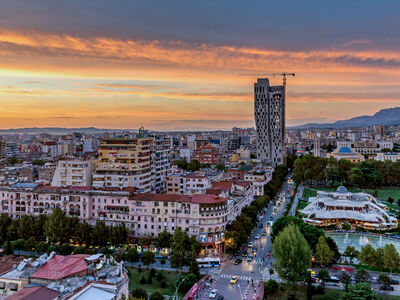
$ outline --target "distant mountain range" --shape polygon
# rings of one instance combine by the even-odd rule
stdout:
[[[343,120],[337,121],[333,123],[320,123],[322,124],[315,123],[311,123],[303,125],[295,126],[289,128],[292,129],[303,129],[314,128],[318,129],[327,128],[339,129],[343,128],[347,128],[368,127],[376,125],[400,125],[400,107],[395,107],[393,108],[383,109],[371,116],[361,116],[353,118],[347,120]]]
[[[34,127],[32,128],[24,128],[10,129],[6,129],[0,130],[0,135],[11,134],[40,134],[45,133],[49,134],[62,135],[70,134],[74,132],[80,132],[88,134],[95,134],[107,132],[111,132],[109,133],[127,131],[123,129],[104,129],[92,127],[80,128],[73,128],[51,127],[46,127],[40,128]]]

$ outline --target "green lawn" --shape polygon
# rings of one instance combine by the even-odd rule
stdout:
[[[303,191],[303,193],[302,198],[306,200],[310,199],[309,198],[309,197],[313,197],[317,196],[317,192],[318,191],[307,188],[305,188]]]
[[[399,198],[400,200],[400,188],[379,188],[381,189],[377,189],[378,193],[378,198],[382,200],[382,201],[386,201],[389,197],[393,198],[396,203]],[[366,190],[364,191],[373,194],[374,192],[374,190]]]
[[[130,271],[129,280],[129,292],[136,288],[141,288],[145,289],[148,293],[152,293],[158,289],[163,294],[169,295],[173,295],[175,292],[174,282],[178,274],[177,272],[171,271],[167,271],[163,270],[161,271],[163,275],[163,280],[166,284],[166,288],[161,288],[161,281],[156,280],[156,277],[152,278],[152,284],[141,284],[140,281],[142,277],[146,278],[146,281],[149,277],[150,269],[143,268],[141,273],[138,268],[126,268]],[[180,293],[180,297],[184,296],[184,294]]]
[[[303,201],[299,201],[297,209],[300,210],[305,208],[308,204],[308,202]]]

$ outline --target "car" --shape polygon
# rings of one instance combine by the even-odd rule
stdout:
[[[236,284],[238,280],[238,276],[234,275],[233,275],[230,280],[230,284]]]
[[[396,285],[398,285],[399,284],[399,280],[392,279],[391,282],[391,284]]]
[[[262,236],[266,236],[267,234],[265,230],[263,231],[262,232]]]
[[[382,285],[384,286],[380,286],[379,289],[379,290],[386,291],[394,291],[394,287],[393,287],[389,285]]]
[[[259,233],[258,235],[257,233],[255,236],[255,239],[259,239],[260,237]]]
[[[250,262],[251,262],[253,258],[250,254],[247,258],[247,261]]]
[[[216,298],[218,294],[218,290],[217,289],[213,289],[209,294],[209,298],[212,299],[216,299]]]
[[[270,218],[270,221],[274,220],[273,219],[272,215]]]
[[[161,259],[165,256],[161,255],[156,255],[155,258],[157,259]]]
[[[248,252],[246,251],[244,251],[242,255],[243,257],[247,257],[248,256]]]
[[[248,247],[252,247],[253,246],[253,242],[251,240],[248,245]]]
[[[218,296],[217,296],[216,300],[224,300],[224,296],[220,295]]]
[[[241,258],[237,258],[234,260],[234,264],[237,265],[241,263],[242,261],[242,259]]]

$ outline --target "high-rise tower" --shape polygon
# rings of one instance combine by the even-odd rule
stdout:
[[[270,86],[268,78],[258,78],[256,83],[254,85],[254,111],[257,134],[257,158],[274,166],[280,165],[284,163],[284,148],[285,126],[285,91],[284,86]]]

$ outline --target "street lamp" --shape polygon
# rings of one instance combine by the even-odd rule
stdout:
[[[241,289],[240,284],[236,285],[238,286],[241,298],[241,300],[243,300],[242,292]]]
[[[185,280],[185,278],[183,278],[183,279],[179,284],[176,289],[174,296],[174,298],[175,300],[178,299],[179,300],[179,296],[177,295],[178,291],[178,290],[180,286]]]

